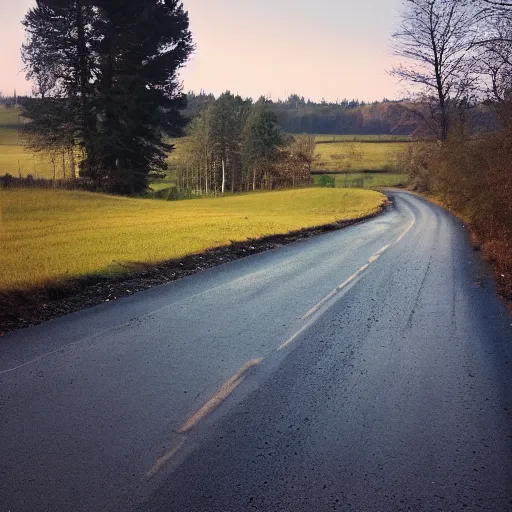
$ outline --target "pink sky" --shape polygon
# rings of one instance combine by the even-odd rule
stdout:
[[[317,0],[313,3],[305,0],[184,0],[185,7],[189,12],[192,32],[197,46],[196,52],[181,74],[185,90],[203,90],[218,94],[228,89],[244,96],[282,98],[293,92],[315,100],[325,99],[331,101],[345,97],[372,100],[398,97],[402,92],[395,79],[386,75],[393,61],[388,49],[390,35],[396,24],[396,14],[402,0]],[[25,80],[19,51],[24,35],[20,21],[30,6],[34,4],[33,0],[1,0],[0,43],[2,59],[0,82],[0,92],[11,95],[15,87],[19,94],[30,93],[32,87]]]

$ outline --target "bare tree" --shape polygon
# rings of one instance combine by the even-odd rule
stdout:
[[[301,155],[307,163],[310,170],[315,157],[316,144],[314,136],[309,134],[300,134],[294,136],[291,145],[290,149],[292,154]]]
[[[481,18],[474,2],[463,0],[405,0],[401,16],[400,30],[393,34],[393,52],[398,56],[404,58],[407,62],[392,69],[391,73],[402,81],[412,84],[423,102],[429,105],[429,117],[425,119],[440,140],[446,140],[455,112],[467,104],[477,80],[477,74],[473,71],[474,55],[471,50],[478,36],[478,28]]]
[[[494,17],[486,21],[487,32],[490,36],[484,44],[480,45],[478,49],[479,53],[478,62],[483,76],[482,87],[486,96],[492,98],[500,103],[505,101],[512,90],[512,18],[500,17]]]

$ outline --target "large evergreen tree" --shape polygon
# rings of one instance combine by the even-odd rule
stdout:
[[[176,72],[186,61],[193,48],[187,13],[179,0],[70,0],[38,0],[36,7],[29,11],[24,22],[29,40],[23,49],[28,76],[35,81],[38,94],[60,108],[48,106],[46,119],[57,125],[71,122],[74,141],[84,150],[79,173],[98,189],[119,193],[137,193],[145,189],[150,172],[166,169],[166,153],[173,148],[164,142],[166,137],[179,135],[184,125],[180,111],[185,105],[185,97],[181,92]],[[40,117],[41,108],[28,105],[26,115],[34,121],[28,125],[28,133],[33,134],[45,126]]]

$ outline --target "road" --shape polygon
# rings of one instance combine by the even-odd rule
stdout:
[[[512,317],[497,297],[488,270],[468,242],[462,223],[440,208],[405,192],[393,192],[394,207],[371,221],[236,261],[194,276],[5,336],[0,342],[0,511],[260,511],[340,510],[345,511],[512,511]]]

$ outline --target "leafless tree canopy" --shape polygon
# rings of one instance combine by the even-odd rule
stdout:
[[[413,85],[424,106],[428,106],[429,115],[423,117],[439,140],[445,140],[455,120],[464,118],[464,110],[477,99],[483,99],[483,95],[492,96],[494,100],[503,101],[510,90],[512,63],[512,1],[476,0],[405,0],[399,29],[393,36],[393,50],[404,62],[393,69],[391,73],[403,81]]]

